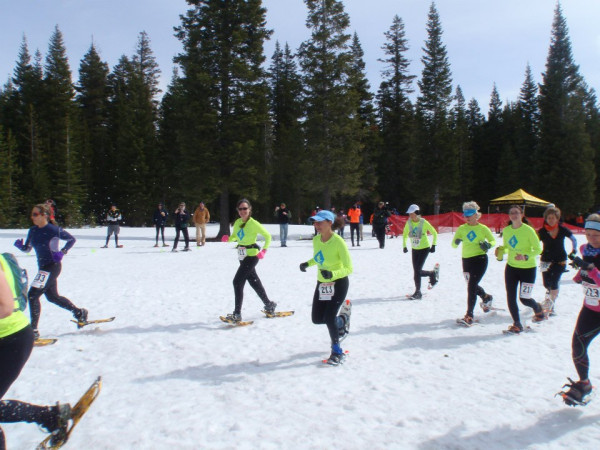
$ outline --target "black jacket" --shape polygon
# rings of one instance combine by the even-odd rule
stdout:
[[[163,207],[163,209],[159,209],[157,208],[154,213],[153,217],[153,221],[156,226],[165,226],[169,214],[168,213]],[[164,213],[164,216],[161,214]]]

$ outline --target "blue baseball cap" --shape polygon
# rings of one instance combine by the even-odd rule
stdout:
[[[309,218],[313,221],[319,222],[327,220],[327,221],[334,222],[335,220],[335,216],[331,211],[325,210],[320,210],[317,214]]]

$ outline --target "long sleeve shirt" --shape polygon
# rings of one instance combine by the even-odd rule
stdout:
[[[313,238],[313,258],[307,261],[309,267],[316,265],[318,266],[317,277],[318,281],[323,282],[329,282],[346,277],[353,272],[353,267],[352,262],[348,248],[342,237],[335,233],[325,243],[321,239],[322,235],[318,234]],[[321,274],[321,270],[328,270],[332,272],[332,279],[324,279]]]

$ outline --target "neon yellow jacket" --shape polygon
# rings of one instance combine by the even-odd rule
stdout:
[[[437,240],[438,234],[435,229],[426,219],[422,218],[418,221],[414,222],[409,218],[405,225],[403,233],[403,247],[407,247],[407,238],[410,238],[412,249],[422,249],[430,247],[432,245],[437,245]],[[433,242],[430,244],[428,233],[432,235]]]
[[[508,253],[508,265],[517,268],[531,268],[536,267],[537,263],[535,257],[542,253],[542,246],[535,230],[530,226],[523,223],[520,227],[515,229],[510,225],[504,228],[502,232],[503,240],[504,253]],[[528,260],[519,260],[515,259],[517,255],[526,255]]]
[[[234,224],[233,231],[228,241],[231,242],[237,241],[240,246],[250,246],[257,243],[256,242],[257,235],[262,235],[265,239],[264,249],[267,250],[271,242],[271,235],[261,223],[250,217],[245,223],[246,224],[242,227],[244,223],[241,218],[237,219]],[[256,256],[260,250],[259,248],[248,248],[246,252],[246,256]]]
[[[15,287],[13,274],[3,256],[0,253],[0,268],[4,274],[10,287],[14,300],[14,309],[12,314],[4,319],[0,319],[0,339],[11,335],[25,328],[29,323],[29,321],[23,312],[19,309],[19,305],[17,299],[17,293]]]
[[[486,254],[486,252],[480,248],[480,243],[487,240],[493,248],[496,244],[496,241],[490,229],[486,225],[479,223],[473,226],[465,223],[458,228],[452,240],[452,247],[457,249],[458,245],[455,241],[459,238],[462,242],[462,258],[469,258]]]
[[[348,248],[344,240],[337,233],[333,233],[332,237],[326,242],[322,242],[320,233],[313,238],[313,258],[307,262],[309,266],[318,265],[317,279],[321,282],[329,282],[346,277],[353,272],[352,262]],[[329,270],[333,274],[332,278],[328,280],[323,278],[320,271],[322,269]]]

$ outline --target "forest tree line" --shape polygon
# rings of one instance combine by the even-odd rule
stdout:
[[[587,85],[574,60],[566,20],[558,3],[555,10],[545,70],[539,83],[526,65],[520,93],[515,101],[503,103],[494,83],[486,114],[475,99],[467,100],[461,86],[453,86],[451,66],[443,39],[442,23],[434,2],[429,9],[420,75],[409,73],[408,44],[402,18],[394,16],[388,29],[382,31],[381,84],[373,91],[366,76],[364,55],[358,34],[349,32],[350,22],[341,0],[305,0],[310,37],[294,50],[278,41],[269,60],[264,53],[264,44],[271,34],[261,0],[187,0],[189,7],[174,30],[183,48],[174,58],[176,67],[166,92],[159,92],[159,68],[153,55],[149,36],[141,31],[133,56],[123,55],[111,71],[92,43],[80,62],[78,81],[74,83],[61,31],[56,25],[45,56],[38,51],[32,54],[24,37],[12,76],[0,91],[0,227],[26,226],[31,206],[50,197],[56,201],[65,226],[97,224],[113,201],[121,208],[127,225],[148,225],[158,201],[171,209],[184,200],[192,209],[202,199],[221,224],[220,234],[227,232],[237,198],[248,197],[259,220],[272,220],[274,206],[284,201],[301,222],[315,206],[344,208],[358,200],[368,207],[381,199],[400,209],[416,201],[426,214],[456,210],[467,199],[486,206],[489,200],[521,188],[556,204],[567,213],[586,212],[597,205],[600,146],[600,121],[595,91]]]

